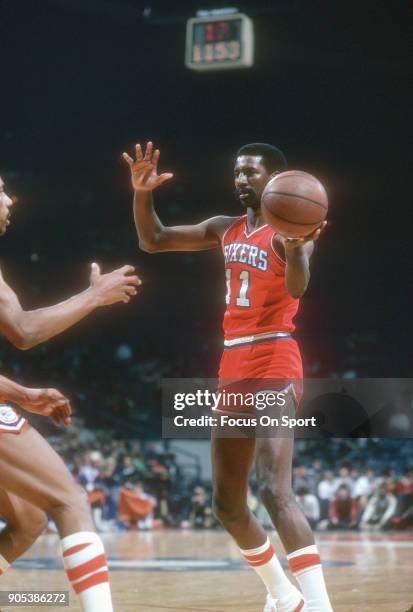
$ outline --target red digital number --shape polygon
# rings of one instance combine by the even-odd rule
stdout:
[[[205,36],[207,44],[208,43],[210,43],[214,41],[214,25],[213,23],[210,23],[206,24],[206,36]]]
[[[217,25],[217,30],[216,39],[219,41],[224,41],[228,32],[229,26],[228,27],[228,22],[222,21],[224,22],[218,22]]]

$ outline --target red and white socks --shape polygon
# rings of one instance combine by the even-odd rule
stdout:
[[[84,532],[73,533],[61,540],[64,566],[69,580],[79,598],[83,612],[113,612],[106,555],[101,539],[95,532]]]
[[[246,550],[239,549],[247,562],[258,574],[265,585],[270,596],[274,601],[274,611],[276,602],[278,612],[298,612],[304,609],[304,601],[302,595],[288,579],[275,553],[275,551],[268,537],[263,545],[254,549]]]
[[[7,571],[10,566],[10,565],[5,558],[1,555],[0,556],[0,577]]]
[[[305,608],[306,612],[333,612],[325,584],[319,552],[316,545],[311,545],[293,552],[287,555],[288,562],[291,570],[298,582],[305,598],[306,606]]]

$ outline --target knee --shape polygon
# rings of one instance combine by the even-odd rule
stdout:
[[[242,503],[229,496],[223,495],[216,493],[213,498],[213,513],[222,525],[226,526],[244,519],[249,511],[246,502]]]

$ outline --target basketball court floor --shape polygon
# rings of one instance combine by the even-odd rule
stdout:
[[[243,562],[236,548],[227,535],[221,531],[160,531],[154,532],[104,534],[103,538],[109,555],[113,596],[116,612],[262,612],[264,600],[264,588],[252,570]],[[413,612],[413,533],[389,534],[323,533],[316,536],[324,564],[327,583],[335,612]],[[58,538],[54,535],[43,535],[31,549],[0,581],[0,590],[68,590],[60,559]],[[79,612],[80,608],[71,594],[69,607],[1,607],[2,612],[18,610],[67,610]],[[285,556],[275,534],[272,538],[279,555]]]

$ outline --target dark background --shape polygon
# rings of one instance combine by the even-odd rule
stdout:
[[[412,168],[409,148],[411,131],[412,2],[335,2],[328,0],[233,2],[254,19],[257,58],[253,69],[197,74],[184,67],[185,21],[199,8],[221,7],[225,3],[112,0],[0,0],[1,54],[0,173],[19,200],[13,211],[12,225],[0,244],[3,273],[29,308],[48,304],[87,287],[89,262],[98,261],[104,271],[127,262],[136,265],[145,285],[133,303],[97,312],[70,332],[27,355],[1,344],[1,370],[36,384],[58,385],[74,397],[76,407],[101,425],[119,423],[132,414],[134,432],[151,434],[158,419],[158,376],[215,375],[220,352],[224,286],[219,252],[149,255],[139,251],[132,221],[129,173],[121,158],[122,151],[151,138],[161,150],[161,170],[173,171],[176,179],[156,192],[157,209],[165,223],[195,222],[219,213],[236,214],[239,208],[232,192],[232,168],[237,147],[251,141],[268,141],[285,150],[290,166],[312,172],[326,184],[330,199],[329,226],[314,257],[312,281],[296,321],[308,375],[392,377],[411,376],[412,312],[411,238]],[[117,352],[119,345],[127,345],[131,356],[122,359]]]

